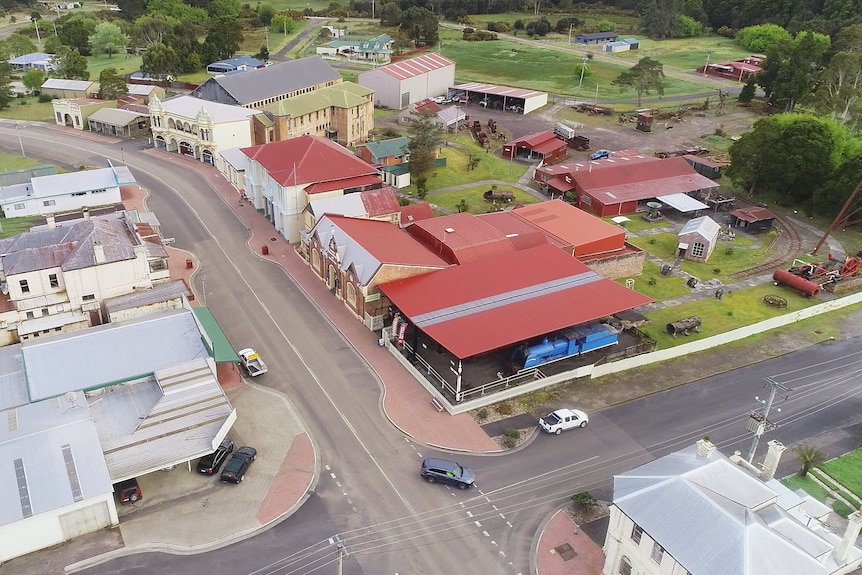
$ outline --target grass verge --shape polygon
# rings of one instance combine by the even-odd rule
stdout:
[[[862,469],[862,450],[857,450],[823,464],[819,467],[831,477],[858,498],[862,499]]]

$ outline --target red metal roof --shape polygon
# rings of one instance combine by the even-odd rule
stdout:
[[[443,268],[449,264],[397,226],[387,221],[326,214],[320,219],[314,230],[325,230],[331,223],[339,228],[358,246],[382,264],[391,264]],[[341,257],[348,257],[347,250]],[[361,257],[361,253],[353,255]],[[330,221],[322,224],[324,220]]]
[[[656,158],[651,161],[642,161],[631,163],[621,163],[586,172],[580,171],[572,175],[581,190],[604,205],[618,204],[623,202],[641,200],[677,193],[685,193],[703,189],[717,188],[718,184],[696,172],[682,156],[665,159]]]
[[[290,139],[241,149],[243,153],[263,167],[276,182],[283,186],[304,186],[311,183],[323,182],[360,176],[378,174],[377,170],[336,143],[320,136],[306,135]]]
[[[484,221],[468,213],[459,213],[420,221],[405,229],[416,238],[449,262],[462,264],[496,255],[514,252],[515,248],[505,235]]]
[[[540,145],[548,141],[557,140],[556,135],[551,131],[543,131],[536,133],[530,134],[510,141],[505,144],[507,146],[514,145],[524,147],[532,147]]]
[[[475,216],[498,230],[506,236],[516,250],[522,250],[527,249],[548,243],[548,238],[542,231],[523,219],[519,217],[511,210],[494,212]]]
[[[750,208],[742,208],[734,210],[730,213],[731,215],[749,223],[766,220],[775,219],[776,215],[766,208],[754,207]]]
[[[402,80],[420,75],[431,71],[449,66],[454,66],[454,62],[439,54],[433,53],[429,53],[412,59],[396,62],[377,69],[400,80]]]
[[[556,247],[544,245],[422,275],[382,284],[379,289],[396,305],[403,315],[458,358],[465,358],[508,346],[561,329],[593,321],[603,317],[649,303],[651,299],[612,281],[603,278]]]
[[[432,100],[428,99],[418,101],[414,105],[414,110],[419,111],[426,110],[435,114],[441,111],[444,108]]]
[[[626,231],[616,226],[608,223],[584,211],[561,200],[557,199],[519,208],[513,211],[514,215],[530,222],[574,249],[574,255],[579,256],[622,249],[625,244]]]
[[[400,212],[400,224],[404,227],[418,221],[436,217],[430,204],[426,202],[421,202],[401,207]]]
[[[377,216],[396,213],[400,211],[401,207],[396,196],[396,190],[391,186],[385,186],[382,188],[364,191],[360,193],[361,200],[369,216]]]
[[[363,175],[317,182],[309,185],[303,188],[306,193],[312,194],[345,189],[358,188],[378,184],[382,181],[378,172],[376,175]]]

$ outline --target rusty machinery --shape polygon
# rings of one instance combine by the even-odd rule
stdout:
[[[807,262],[800,260],[794,260],[793,265],[787,270],[781,269],[774,271],[773,280],[777,285],[785,285],[802,293],[807,296],[817,296],[823,287],[855,276],[859,274],[862,261],[862,251],[855,256],[849,256],[843,260],[833,259],[831,253],[826,262]]]

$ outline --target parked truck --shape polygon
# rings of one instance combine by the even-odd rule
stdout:
[[[579,355],[618,343],[618,331],[612,326],[597,323],[564,330],[551,337],[545,337],[538,344],[532,345],[525,344],[516,348],[507,367],[510,373],[516,373],[522,370],[527,369],[563,359]]]
[[[568,146],[576,150],[583,151],[590,149],[590,139],[584,136],[577,135],[575,129],[562,123],[556,123],[553,130],[555,135],[566,142]]]
[[[254,377],[265,373],[269,370],[266,365],[255,350],[251,348],[246,348],[238,352],[242,364],[249,376]]]

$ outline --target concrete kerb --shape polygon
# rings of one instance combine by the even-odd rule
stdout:
[[[531,575],[538,575],[538,564],[537,557],[539,545],[541,541],[542,535],[551,521],[555,518],[557,514],[564,512],[569,503],[558,506],[557,509],[547,514],[543,519],[532,538],[530,553],[530,571]]]

